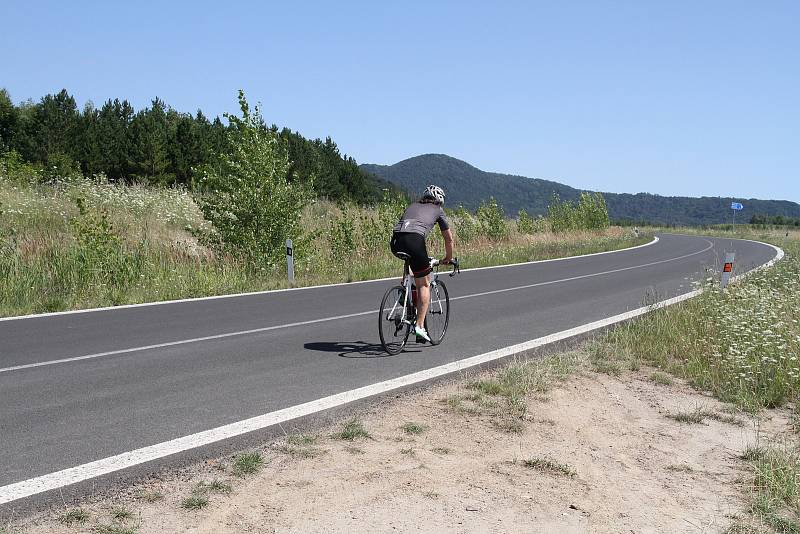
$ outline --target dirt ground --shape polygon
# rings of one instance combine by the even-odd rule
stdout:
[[[348,441],[329,437],[340,426],[318,434],[315,444],[274,443],[261,449],[266,463],[258,473],[242,478],[232,476],[226,463],[209,462],[194,472],[131,489],[119,497],[84,506],[90,517],[82,524],[64,525],[52,515],[27,520],[23,525],[6,527],[8,532],[41,533],[107,532],[114,534],[136,533],[401,532],[553,532],[574,533],[723,532],[746,507],[740,483],[745,467],[738,458],[746,445],[756,441],[755,421],[739,414],[741,425],[707,418],[698,424],[680,423],[667,415],[698,410],[725,415],[731,408],[682,384],[658,385],[649,378],[651,371],[627,372],[618,378],[583,370],[551,390],[546,396],[529,399],[525,425],[520,433],[498,427],[498,415],[459,409],[444,399],[466,391],[463,382],[442,385],[398,399],[360,418],[370,437]],[[186,510],[180,505],[198,481],[217,479],[231,485],[232,492],[209,494],[209,505],[199,510]],[[114,521],[111,516],[115,506],[124,506],[133,516]],[[425,429],[419,434],[406,433],[400,426],[412,421]]]

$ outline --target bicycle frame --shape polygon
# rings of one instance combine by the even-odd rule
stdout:
[[[404,288],[404,293],[402,305],[402,310],[401,322],[404,324],[412,324],[412,319],[407,317],[407,313],[409,309],[408,302],[409,304],[410,294],[414,285],[414,278],[408,262],[406,261],[404,265],[404,274],[401,284]],[[433,289],[437,284],[439,275],[438,268],[440,264],[438,262],[432,266],[433,268],[431,274],[430,288]],[[400,302],[398,299],[393,306],[388,315],[391,318]],[[437,297],[436,301],[439,307],[439,314],[443,311],[441,303],[437,292]],[[431,312],[431,308],[433,304],[433,299],[431,295],[431,300],[429,304],[429,312]],[[416,303],[412,303],[416,309]]]
[[[410,298],[410,294],[413,282],[413,277],[408,260],[404,264],[404,272],[403,279],[401,284],[404,288],[404,295],[402,305],[402,311],[401,322],[404,324],[411,324],[411,320],[407,318],[408,304]],[[395,302],[387,317],[392,317],[399,303],[399,299]]]

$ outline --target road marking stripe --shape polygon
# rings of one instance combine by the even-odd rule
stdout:
[[[179,438],[127,452],[85,464],[0,487],[0,505],[44,492],[84,481],[192,449],[235,437],[349,403],[436,378],[586,333],[637,317],[654,310],[666,307],[692,298],[700,294],[703,290],[695,290],[688,293],[647,306],[539,338],[389,380],[355,389]],[[780,248],[770,245],[776,252],[776,256],[767,263],[749,272],[771,267],[785,255]]]
[[[310,286],[250,292],[171,300],[95,308],[44,313],[0,318],[0,322],[9,321],[41,318],[55,316],[86,313],[152,306],[182,303],[260,295],[290,291],[297,291],[342,286],[349,286],[360,284],[372,283],[396,279],[397,276],[361,281]],[[600,255],[625,252],[653,245],[659,242],[659,237],[654,237],[652,241],[641,245],[622,249],[544,260],[539,260],[503,265],[464,269],[465,272],[476,270],[496,269],[540,263],[562,261]]]
[[[233,332],[163,343],[110,351],[80,356],[14,366],[0,369],[0,373],[72,362],[92,359],[135,352],[181,345],[257,333],[280,329],[307,325],[359,316],[378,312],[374,311],[362,312],[285,324],[242,331]]]
[[[0,374],[15,371],[93,359],[155,349],[245,335],[260,333],[275,330],[338,320],[361,316],[375,313],[379,310],[371,310],[362,312],[278,325],[253,329],[161,343],[79,356],[0,368]],[[456,300],[483,296],[500,293],[520,290],[606,275],[675,261],[703,253],[714,247],[713,243],[707,240],[709,246],[700,251],[670,259],[645,264],[561,279],[466,295],[450,298]]]

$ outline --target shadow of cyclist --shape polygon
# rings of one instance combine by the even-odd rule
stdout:
[[[353,342],[312,342],[303,344],[305,349],[326,352],[338,353],[338,356],[346,358],[380,358],[393,356],[384,351],[381,344],[367,343],[363,341],[357,341]],[[407,345],[404,350],[395,356],[405,353],[412,352],[420,352],[417,350],[409,350]]]

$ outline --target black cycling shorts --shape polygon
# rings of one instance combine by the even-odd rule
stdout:
[[[404,252],[410,256],[410,266],[415,278],[423,277],[431,272],[430,261],[426,246],[425,237],[421,234],[406,232],[394,232],[390,244],[391,250],[395,255],[399,252]]]

